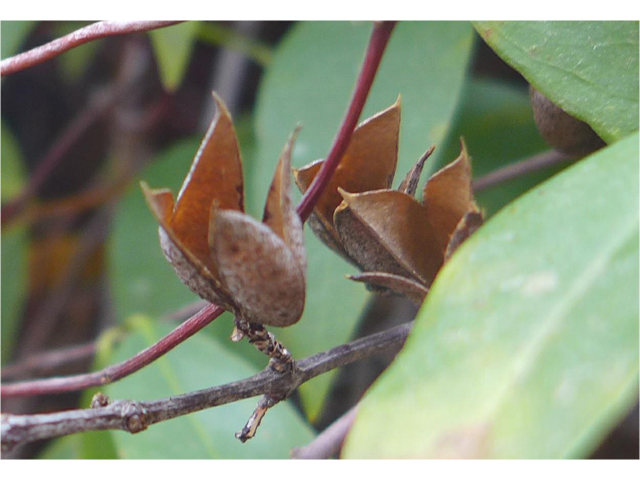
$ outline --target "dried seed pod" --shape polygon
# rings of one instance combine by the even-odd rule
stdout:
[[[365,283],[375,291],[384,292],[390,290],[402,294],[419,303],[423,298],[446,259],[482,222],[482,216],[475,202],[472,188],[470,160],[465,145],[461,141],[461,153],[457,159],[434,174],[425,185],[422,203],[414,198],[420,174],[425,162],[433,151],[433,146],[424,154],[403,180],[398,190],[391,189],[397,157],[400,111],[400,104],[396,104],[361,124],[353,135],[357,138],[357,145],[348,147],[349,155],[342,158],[340,174],[337,173],[323,195],[324,203],[314,211],[323,229],[313,231],[327,244],[365,272],[351,278]],[[323,162],[317,161],[295,172],[298,185],[304,194]],[[380,134],[379,128],[386,128],[395,138]],[[364,146],[367,141],[376,146],[373,150]],[[335,192],[340,195],[342,201],[338,202]],[[378,121],[374,129],[372,119]]]
[[[400,116],[400,97],[395,104],[362,122],[355,130],[345,153],[331,179],[320,197],[308,222],[313,231],[325,244],[351,262],[351,258],[344,251],[333,223],[334,210],[344,201],[338,191],[338,187],[353,193],[390,188],[396,170]],[[300,169],[294,169],[294,176],[300,191],[304,193],[309,187],[325,161],[318,160]]]
[[[547,143],[560,152],[581,158],[605,146],[605,142],[596,134],[588,124],[568,114],[532,86],[530,86],[530,98],[536,124],[540,133]]]
[[[232,312],[245,321],[269,325],[286,326],[298,322],[304,307],[306,258],[303,243],[302,225],[290,199],[290,156],[295,134],[291,137],[282,154],[273,179],[266,205],[263,223],[245,215],[244,209],[242,163],[231,117],[221,100],[214,94],[218,109],[215,117],[197,153],[175,203],[171,192],[166,189],[151,190],[143,181],[142,188],[148,203],[159,223],[160,242],[165,256],[183,282],[199,296]]]

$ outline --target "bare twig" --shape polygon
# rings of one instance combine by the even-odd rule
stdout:
[[[342,445],[356,417],[357,411],[357,404],[333,423],[313,440],[308,445],[294,449],[291,454],[291,458],[298,459],[327,459],[339,453]]]
[[[1,422],[2,449],[4,453],[24,443],[85,431],[106,430],[120,430],[136,433],[154,424],[194,412],[264,394],[277,398],[285,398],[299,386],[312,378],[332,370],[389,349],[400,350],[414,323],[410,322],[376,334],[371,335],[300,360],[295,368],[281,373],[268,368],[258,374],[243,380],[215,387],[162,399],[144,402],[121,400],[97,408],[73,410],[49,414],[25,415],[3,414]],[[104,405],[105,401],[93,403]]]
[[[473,188],[475,192],[479,192],[483,190],[488,189],[505,182],[541,169],[564,164],[574,159],[574,157],[569,156],[554,150],[549,150],[526,159],[519,162],[513,163],[481,177],[477,179],[473,182]]]
[[[21,382],[3,384],[0,391],[2,397],[11,397],[53,394],[59,394],[65,392],[81,390],[92,387],[102,386],[116,381],[139,370],[166,353],[199,331],[220,315],[224,310],[220,307],[211,304],[184,322],[155,344],[142,351],[133,357],[118,364],[112,365],[100,371],[65,377],[57,377]]]
[[[389,21],[376,23],[373,30],[364,60],[349,107],[325,162],[306,192],[297,208],[298,213],[303,222],[308,218],[331,178],[346,150],[363,108],[374,79],[383,54],[396,22]]]
[[[172,25],[181,22],[175,21],[104,21],[94,23],[43,45],[4,60],[0,64],[1,76],[9,75],[33,66],[53,58],[58,55],[78,46],[104,37],[120,35],[147,31]]]
[[[28,375],[36,373],[40,374],[45,373],[50,373],[61,366],[71,363],[90,358],[96,353],[96,342],[87,342],[87,343],[66,347],[28,356],[19,362],[2,368],[1,375],[4,380],[22,378]]]

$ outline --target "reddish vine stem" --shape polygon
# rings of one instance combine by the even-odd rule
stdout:
[[[79,390],[109,384],[139,370],[166,353],[203,328],[220,315],[225,310],[215,305],[208,305],[195,315],[186,321],[158,342],[131,358],[119,364],[108,367],[98,372],[65,377],[48,378],[2,385],[1,395],[5,397],[27,396],[60,393]],[[349,107],[324,165],[303,198],[297,210],[303,222],[307,219],[314,207],[339,163],[347,147],[363,108],[385,49],[396,22],[379,22],[375,24],[363,63]],[[162,22],[130,22],[136,25]]]
[[[396,22],[392,21],[375,23],[366,54],[349,107],[325,162],[305,194],[297,208],[298,213],[303,222],[306,221],[330,180],[345,152],[362,111],[372,85],[382,57]]]
[[[60,54],[86,43],[105,37],[132,33],[143,32],[176,24],[182,22],[176,21],[104,21],[91,24],[62,37],[23,53],[11,57],[0,62],[1,77],[15,73],[51,59]]]
[[[82,390],[88,388],[106,385],[131,374],[141,369],[169,351],[196,333],[217,318],[225,310],[215,305],[208,305],[156,343],[129,359],[96,372],[63,377],[57,377],[5,384],[2,385],[1,393],[2,397],[12,397],[51,394]]]

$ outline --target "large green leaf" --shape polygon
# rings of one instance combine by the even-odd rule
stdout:
[[[460,149],[459,138],[463,137],[471,155],[474,178],[476,179],[508,165],[549,149],[547,145],[538,132],[534,121],[528,93],[524,90],[499,81],[471,79],[467,82],[456,121],[450,130],[450,135],[441,149],[440,162],[450,162],[458,156]],[[518,196],[558,171],[558,167],[544,169],[510,181],[479,193],[477,199],[486,217],[491,215]]]
[[[2,231],[0,268],[1,276],[1,316],[2,320],[1,351],[2,364],[9,360],[16,341],[27,291],[27,232],[25,228],[20,227]]]
[[[234,433],[240,430],[257,405],[258,397],[202,411],[150,426],[147,430],[136,435],[120,432],[112,432],[118,454],[122,458],[156,458],[161,459],[192,458],[288,458],[291,448],[310,442],[313,435],[311,429],[287,402],[278,405],[271,409],[263,420],[255,438],[243,445],[234,437]],[[110,398],[148,400],[189,392],[242,379],[255,373],[253,367],[224,348],[216,341],[207,336],[200,335],[190,338],[186,345],[180,346],[152,364],[131,376],[105,388]],[[109,364],[124,360],[154,342],[169,331],[170,326],[155,324],[145,317],[134,317],[130,322],[134,331],[117,349]]]
[[[35,23],[34,21],[2,21],[0,24],[0,30],[1,38],[0,42],[1,48],[1,58],[5,59],[17,53],[22,43]]]
[[[162,253],[159,242],[157,221],[148,208],[137,181],[133,183],[128,192],[118,206],[115,218],[110,244],[110,277],[117,317],[123,319],[136,312],[157,316],[168,314],[198,299],[187,287],[183,285]],[[180,187],[199,145],[199,138],[193,138],[174,145],[162,153],[154,162],[152,166],[143,172],[142,177],[154,188],[168,187],[176,194]]]
[[[163,84],[167,90],[172,91],[178,88],[185,74],[191,58],[191,54],[198,34],[199,22],[186,22],[168,27],[150,31],[149,34],[158,65],[160,77]]]
[[[366,395],[344,450],[346,457],[455,457],[542,458],[587,456],[636,400],[638,393],[638,134],[633,135],[589,157],[554,177],[502,210],[471,238],[442,270],[419,313],[416,326],[398,358]]]
[[[27,175],[26,168],[19,145],[11,131],[3,121],[2,126],[1,159],[2,159],[1,168],[1,175],[0,179],[1,183],[0,194],[3,202],[9,201],[20,193],[24,188],[27,182]]]
[[[248,204],[255,213],[260,211],[280,152],[291,131],[299,121],[304,125],[293,152],[294,163],[299,166],[326,155],[349,102],[362,61],[372,27],[370,23],[332,22],[310,22],[297,24],[278,47],[259,91],[256,115],[256,129],[258,160],[252,170],[248,172]],[[472,46],[473,34],[469,24],[449,22],[399,23],[393,33],[364,112],[362,119],[393,104],[399,94],[402,98],[402,113],[399,170],[397,177],[401,178],[431,144],[441,142],[446,133],[458,102]],[[351,335],[368,296],[365,289],[342,278],[343,274],[354,273],[353,269],[308,234],[306,243],[309,259],[307,304],[303,318],[296,326],[277,332],[279,336],[297,357],[308,355],[345,342]],[[301,390],[303,402],[311,419],[318,414],[330,384],[331,373],[304,385]]]
[[[476,22],[475,27],[486,42],[507,62],[522,74],[527,80],[556,104],[569,113],[586,122],[608,143],[616,141],[638,129],[639,81],[639,71],[638,22]]]
[[[38,459],[53,460],[65,460],[78,459],[82,458],[81,449],[82,451],[82,434],[75,434],[56,439],[47,445],[45,449],[38,455]]]
[[[104,42],[104,39],[99,39],[77,46],[61,55],[57,59],[62,72],[60,76],[65,82],[72,83],[79,81],[97,55]],[[89,22],[69,21],[57,22],[52,25],[52,32],[54,37],[58,38],[71,33],[90,24]]]
[[[1,358],[3,363],[9,359],[16,339],[22,311],[23,303],[26,299],[27,279],[27,230],[23,227],[3,229],[2,233],[0,262],[1,268],[1,312],[2,324],[1,347]],[[26,175],[25,168],[20,150],[10,130],[2,123],[2,136],[1,189],[3,202],[9,201],[21,192],[26,183]]]

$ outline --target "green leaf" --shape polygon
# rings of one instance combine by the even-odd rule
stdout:
[[[254,39],[242,32],[218,22],[201,22],[198,32],[198,40],[209,43],[213,45],[236,51],[241,53],[261,66],[266,67],[270,63],[272,54],[270,46]]]
[[[195,458],[288,458],[292,448],[309,442],[314,437],[310,428],[288,402],[278,404],[268,412],[261,425],[255,438],[245,444],[238,441],[233,435],[242,428],[257,405],[258,397],[198,412],[150,426],[146,431],[133,435],[123,432],[111,432],[120,458],[156,458],[160,459]],[[195,335],[182,345],[135,374],[107,387],[106,391],[111,399],[125,399],[148,400],[171,396],[244,379],[254,373],[251,365],[231,353],[216,341],[205,335]],[[123,341],[110,363],[115,363],[130,357],[169,332],[171,325],[155,324],[145,317],[138,316],[129,320],[135,334]]]
[[[588,124],[608,143],[617,141],[638,129],[639,81],[639,69],[638,22],[475,22],[476,29],[489,46],[508,63],[517,70],[536,88],[565,111]]]
[[[144,313],[154,316],[161,316],[172,312],[199,299],[179,279],[161,251],[158,235],[158,224],[147,206],[137,181],[133,183],[128,192],[119,204],[110,243],[110,277],[117,318],[122,320],[134,313]],[[158,156],[150,167],[141,176],[154,188],[169,187],[176,195],[190,167],[191,162],[199,146],[200,138],[192,138],[175,144]]]
[[[18,195],[26,185],[27,177],[26,169],[18,143],[11,131],[3,121],[2,126],[1,159],[2,157],[1,170],[1,197],[3,202],[11,199]]]
[[[472,168],[475,179],[508,165],[549,149],[547,145],[538,132],[534,121],[528,93],[524,90],[499,81],[471,79],[466,85],[456,123],[451,127],[449,137],[441,148],[441,164],[451,162],[459,155],[460,147],[459,138],[463,137],[472,158]],[[544,169],[510,181],[477,194],[477,199],[486,217],[491,215],[529,189],[559,171],[560,167]]]
[[[18,334],[24,303],[26,299],[27,287],[27,230],[21,227],[2,231],[0,271],[1,275],[1,316],[2,320],[1,341],[1,356],[3,364],[11,358],[11,354]]]
[[[81,459],[82,441],[82,434],[75,434],[59,438],[49,443],[46,447],[38,456],[39,459],[50,460],[62,460]]]
[[[38,456],[39,459],[61,459],[74,460],[83,459],[87,460],[104,459],[117,459],[116,453],[111,435],[108,431],[91,431],[66,436],[53,440]]]
[[[104,39],[98,39],[93,41],[77,46],[61,55],[58,58],[59,65],[62,70],[62,79],[68,83],[73,83],[79,81],[81,76],[85,73],[91,63],[96,57],[97,53],[104,43]],[[56,22],[53,26],[53,31],[55,39],[71,33],[81,28],[88,26],[89,22],[71,21],[64,21],[62,22]]]
[[[417,323],[401,354],[366,395],[343,453],[348,457],[430,457],[557,458],[587,456],[633,405],[638,396],[638,137],[637,133],[577,163],[504,208],[463,245],[439,275],[418,316]]]
[[[150,31],[149,33],[157,61],[161,80],[164,86],[167,90],[172,91],[178,88],[187,70],[198,31],[198,22],[186,22],[175,25]]]
[[[0,24],[0,30],[1,38],[0,42],[1,48],[1,58],[5,59],[17,53],[22,43],[35,23],[34,21],[2,21]]]
[[[307,22],[297,24],[277,48],[258,94],[256,116],[256,130],[258,157],[255,168],[247,172],[248,204],[252,211],[260,212],[278,157],[291,131],[300,121],[304,126],[293,149],[294,162],[298,167],[326,155],[338,129],[352,93],[372,28],[371,23],[353,22]],[[409,22],[398,24],[392,36],[361,120],[389,106],[401,95],[402,99],[402,114],[398,182],[430,145],[440,143],[446,134],[459,99],[473,42],[473,32],[468,23],[442,22]],[[368,295],[365,289],[341,278],[344,274],[355,273],[353,269],[308,234],[306,243],[309,259],[307,304],[304,315],[299,323],[277,334],[298,358],[344,343],[352,335]],[[303,404],[310,418],[315,418],[320,411],[333,374],[326,374],[301,388]]]

